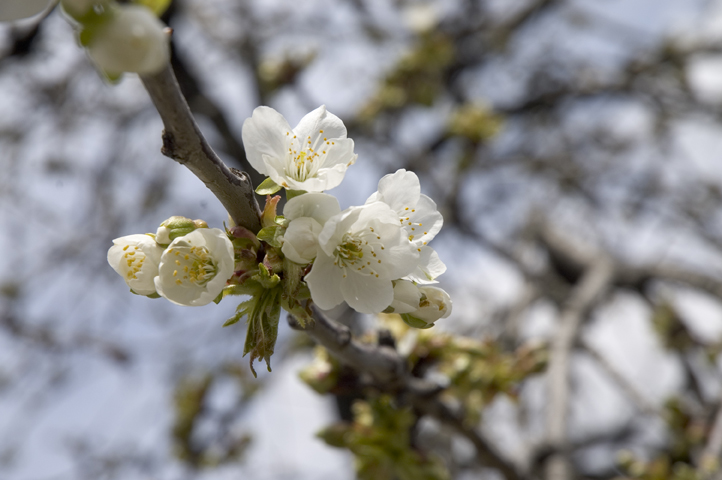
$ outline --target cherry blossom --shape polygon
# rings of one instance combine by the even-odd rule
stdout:
[[[353,153],[354,145],[353,140],[346,138],[346,128],[340,119],[326,110],[325,106],[321,106],[303,117],[297,126],[292,129],[282,115],[270,107],[261,106],[255,109],[251,117],[244,122],[242,136],[249,163],[259,172],[269,177],[277,185],[287,189],[311,192],[321,192],[338,186],[344,178],[347,168],[355,162],[357,155]]]

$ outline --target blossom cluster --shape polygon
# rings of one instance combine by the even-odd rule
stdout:
[[[251,301],[242,303],[231,324],[244,315],[249,317],[249,325],[277,315],[274,309],[280,304],[303,322],[308,316],[308,299],[320,308],[328,310],[344,302],[361,314],[398,313],[412,327],[427,328],[451,313],[451,300],[445,291],[432,285],[447,268],[429,243],[441,229],[443,219],[432,199],[421,193],[419,179],[414,173],[402,169],[381,178],[377,190],[361,205],[342,210],[337,199],[323,191],[338,186],[357,157],[342,121],[322,106],[307,115],[292,129],[282,115],[268,107],[258,107],[244,123],[242,133],[248,160],[254,168],[268,177],[256,190],[268,195],[262,218],[262,230],[255,234],[240,226],[232,226],[226,230],[208,228],[204,221],[173,217],[163,222],[155,234],[132,235],[116,239],[108,254],[108,261],[135,294],[164,298],[181,305],[198,306],[221,300],[227,295],[252,295]],[[282,216],[275,212],[281,197],[269,195],[286,188],[287,200]]]
[[[330,309],[344,302],[358,312],[371,314],[383,312],[399,313],[411,326],[426,327],[451,313],[451,301],[446,291],[430,285],[447,269],[436,252],[428,244],[441,229],[443,219],[432,199],[421,193],[419,179],[414,173],[402,169],[381,179],[376,190],[363,205],[351,207],[342,211],[336,197],[322,192],[340,185],[347,170],[356,160],[353,140],[349,139],[343,122],[322,106],[307,115],[292,129],[282,115],[268,107],[258,107],[244,123],[242,133],[248,160],[255,169],[269,177],[257,190],[262,193],[273,193],[283,187],[289,195],[281,224],[284,230],[280,236],[281,252],[286,259],[303,266],[308,272],[303,279],[309,290],[312,301],[322,309]]]
[[[154,297],[160,296],[180,305],[195,306],[206,305],[216,298],[234,272],[234,248],[225,231],[216,228],[210,229],[205,222],[199,220],[193,221],[183,217],[172,217],[162,223],[155,234],[137,234],[116,238],[108,252],[108,262],[115,271],[124,278],[133,293]]]

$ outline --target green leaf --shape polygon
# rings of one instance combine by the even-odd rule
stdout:
[[[259,283],[263,288],[268,289],[272,289],[276,287],[280,282],[280,278],[277,274],[273,274],[267,269],[265,265],[259,263],[259,270],[258,274],[254,275],[252,279]]]
[[[276,289],[266,290],[252,300],[256,300],[251,307],[250,301],[243,304],[250,304],[243,309],[248,312],[247,331],[243,355],[250,354],[250,366],[252,373],[257,376],[252,364],[256,358],[265,360],[269,373],[271,370],[270,359],[274,351],[278,330],[278,325],[281,308],[280,304],[281,288]]]
[[[282,188],[278,185],[269,177],[264,180],[255,190],[257,194],[262,195],[271,195],[277,192]]]
[[[258,239],[267,243],[273,247],[277,248],[281,248],[282,245],[280,240],[280,236],[282,236],[285,231],[285,228],[278,225],[273,225],[260,230],[257,235]]]
[[[133,0],[133,4],[134,3],[148,7],[156,16],[160,17],[167,9],[170,5],[172,0]]]

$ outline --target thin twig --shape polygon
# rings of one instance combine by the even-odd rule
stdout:
[[[167,66],[164,70],[154,75],[140,77],[162,119],[164,125],[162,153],[185,166],[201,180],[221,202],[235,223],[257,233],[260,229],[259,210],[253,187],[246,173],[229,169],[212,149],[200,131],[183,96],[171,67]]]

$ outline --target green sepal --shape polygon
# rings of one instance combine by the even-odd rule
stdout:
[[[255,192],[260,195],[271,195],[279,191],[282,187],[277,184],[269,177],[264,180],[256,189]]]
[[[285,228],[278,225],[273,225],[260,230],[257,235],[258,239],[267,243],[273,247],[277,248],[281,248],[282,244],[280,240],[280,236],[282,236],[285,231]]]
[[[144,296],[148,298],[154,299],[161,298],[161,296],[156,292],[153,293],[148,295],[144,295],[137,292],[135,292],[131,287],[130,292],[135,295]]]
[[[172,0],[133,0],[133,3],[145,6],[151,10],[156,16],[160,17],[167,9],[171,5]]]
[[[419,329],[428,329],[434,326],[434,323],[428,323],[422,320],[412,316],[409,314],[401,314],[400,316],[405,323],[411,327]]]
[[[286,197],[287,201],[297,196],[307,193],[306,191],[300,190],[292,190],[286,189]]]

